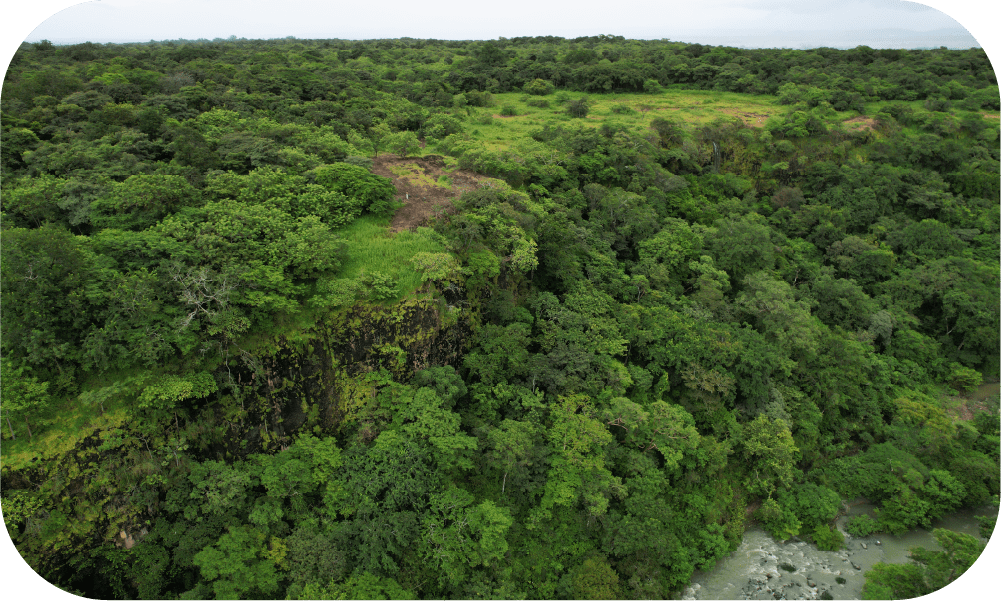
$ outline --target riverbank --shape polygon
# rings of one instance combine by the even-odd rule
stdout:
[[[813,544],[794,538],[782,544],[758,527],[752,527],[745,534],[741,544],[730,556],[719,562],[713,571],[695,573],[690,584],[683,592],[682,599],[861,599],[865,573],[876,563],[906,563],[910,548],[921,546],[930,549],[940,549],[928,529],[916,529],[898,536],[881,534],[856,539],[844,531],[845,524],[849,518],[874,510],[872,504],[862,503],[852,506],[848,513],[838,518],[836,525],[845,537],[845,547],[839,551],[821,551]],[[974,515],[997,515],[997,506],[988,505],[958,511],[933,522],[932,529],[943,528],[979,537],[979,526]]]

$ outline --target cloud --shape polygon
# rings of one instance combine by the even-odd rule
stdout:
[[[456,0],[384,0],[378,4],[319,0],[106,0],[79,4],[51,17],[26,36],[29,41],[48,39],[57,43],[127,41],[240,37],[255,38],[378,38],[409,37],[449,39],[485,39],[531,35],[555,35],[567,37],[605,33],[641,38],[666,38],[690,41],[707,32],[738,32],[752,36],[778,31],[852,31],[894,28],[928,32],[941,29],[961,30],[961,26],[949,16],[924,4],[895,0],[704,0],[697,2],[686,0],[507,0],[503,5],[473,4]]]

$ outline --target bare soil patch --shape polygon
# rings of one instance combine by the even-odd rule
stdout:
[[[394,214],[390,227],[391,231],[411,230],[429,223],[433,217],[453,210],[452,199],[467,191],[481,187],[488,177],[463,169],[448,171],[443,157],[436,155],[403,158],[392,154],[383,154],[373,160],[372,172],[391,179],[397,191],[396,199],[405,204]],[[444,182],[442,175],[449,180]]]
[[[741,111],[737,109],[721,109],[722,113],[740,118],[746,125],[753,127],[764,127],[766,120],[771,116],[766,114],[759,114]]]
[[[967,421],[972,420],[975,412],[982,411],[989,411],[997,402],[996,398],[999,393],[999,386],[997,382],[987,382],[978,386],[977,390],[961,396],[948,397],[954,402],[954,407],[948,412],[960,420]]]
[[[985,113],[982,115],[986,118],[990,118],[997,119],[1001,118],[1001,116],[997,113]]]
[[[867,117],[859,116],[845,121],[844,124],[850,128],[861,130],[870,130],[874,128],[876,123],[874,119]]]

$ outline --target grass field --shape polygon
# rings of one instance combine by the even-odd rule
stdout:
[[[422,285],[421,275],[412,265],[410,260],[418,252],[445,253],[445,248],[436,238],[432,231],[421,227],[415,232],[410,231],[390,232],[388,219],[366,215],[335,232],[348,241],[348,261],[343,265],[338,277],[343,278],[358,279],[367,274],[382,273],[393,277],[398,283],[398,295],[396,299],[390,299],[385,302],[393,302],[411,294]]]
[[[632,131],[644,131],[654,118],[672,118],[691,124],[708,123],[720,118],[738,118],[752,126],[763,127],[768,118],[786,113],[790,108],[779,104],[775,96],[759,96],[724,92],[691,90],[666,90],[656,94],[604,94],[560,93],[543,96],[530,96],[520,93],[494,94],[495,106],[484,109],[470,109],[473,114],[464,124],[474,139],[493,149],[505,149],[512,143],[528,136],[529,132],[550,123],[571,122],[597,127],[605,123],[623,126]],[[585,119],[574,119],[563,112],[563,104],[559,99],[587,97],[590,110]],[[517,116],[501,117],[501,108],[507,105],[516,108]],[[532,107],[526,102],[547,99],[549,107]],[[493,115],[489,124],[479,122],[478,116]]]

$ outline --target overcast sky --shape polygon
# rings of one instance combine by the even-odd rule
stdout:
[[[960,47],[978,46],[979,38],[998,26],[998,9],[985,2],[930,0],[926,4],[943,6],[960,20],[923,4],[898,0],[599,0],[556,1],[540,0],[507,0],[497,3],[477,3],[466,0],[383,0],[379,2],[312,0],[98,0],[78,4],[71,0],[27,0],[21,14],[4,24],[5,42],[50,40],[55,43],[110,42],[239,37],[254,38],[389,38],[490,39],[528,35],[557,35],[567,37],[605,33],[645,39],[668,38],[681,41],[754,46],[869,45],[923,46],[927,40],[941,40],[944,45]],[[891,32],[885,30],[924,32],[917,36]],[[6,1],[5,18],[16,3]]]

